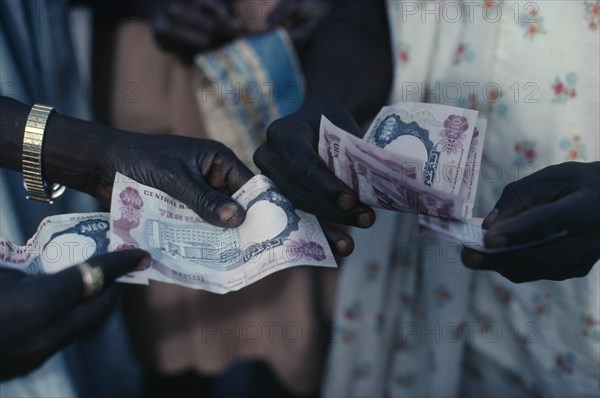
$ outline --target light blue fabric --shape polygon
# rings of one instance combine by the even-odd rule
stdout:
[[[60,113],[84,119],[90,119],[89,92],[80,81],[69,29],[69,9],[67,0],[52,0],[40,1],[13,0],[0,2],[0,95],[7,96],[28,104],[41,103],[54,106]],[[51,206],[41,203],[26,200],[21,174],[2,169],[0,183],[3,192],[1,205],[3,212],[14,212],[18,215],[19,225],[8,225],[8,216],[0,224],[0,234],[16,242],[22,243],[35,232],[40,221],[46,216],[70,212],[95,211],[95,203],[89,196],[71,191],[59,199]]]
[[[68,0],[0,0],[0,94],[28,104],[41,103],[54,106],[60,113],[86,120],[91,120],[90,103],[91,91],[80,77],[70,30],[71,18],[85,18],[85,15],[71,15]],[[28,397],[47,396],[58,397],[87,396],[92,397],[121,396],[126,397],[140,395],[141,371],[133,361],[133,355],[129,346],[121,314],[117,312],[94,335],[80,341],[52,357],[43,366],[26,376],[0,383],[0,397]],[[69,190],[51,205],[26,200],[21,174],[0,168],[0,235],[22,245],[35,231],[40,221],[48,215],[75,212],[90,212],[98,209],[94,199],[84,194]]]
[[[300,67],[292,44],[286,32],[281,28],[263,34],[241,38],[219,49],[198,55],[196,59],[197,64],[215,84],[223,91],[222,98],[231,117],[245,133],[251,146],[248,150],[253,151],[264,141],[267,128],[271,122],[294,112],[299,109],[303,101],[304,82]]]

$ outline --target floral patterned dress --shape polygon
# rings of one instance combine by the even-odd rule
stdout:
[[[331,348],[323,392],[325,396],[598,396],[600,392],[600,268],[597,263],[586,277],[562,281],[540,281],[516,285],[493,271],[470,271],[460,263],[460,246],[429,234],[418,234],[414,215],[381,212],[373,229],[352,231],[358,247],[342,268]],[[421,1],[388,1],[388,14],[395,58],[395,79],[391,101],[427,101],[477,109],[489,119],[475,215],[482,216],[491,210],[506,184],[552,164],[568,161],[599,161],[600,9],[599,1],[484,1],[457,2]]]

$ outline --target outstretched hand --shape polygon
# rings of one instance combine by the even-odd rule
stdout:
[[[77,267],[71,267],[55,274],[30,276],[14,269],[0,268],[0,356],[0,380],[25,374],[41,365],[47,359],[62,348],[100,323],[111,311],[116,301],[119,287],[112,282],[117,278],[139,267],[143,268],[150,258],[146,252],[136,249],[102,255],[92,258],[87,261],[92,267],[100,267],[104,276],[104,288],[96,297],[84,298],[84,285],[81,272]]]
[[[497,254],[483,254],[467,249],[463,250],[463,262],[470,268],[495,270],[514,282],[524,282],[542,279],[559,280],[584,276],[589,272],[600,256],[600,162],[586,163],[569,162],[545,168],[527,177],[507,185],[494,209],[484,220],[483,227],[488,229],[485,239],[485,246],[492,248],[516,245],[542,240],[550,236],[565,235],[561,237],[529,248]]]

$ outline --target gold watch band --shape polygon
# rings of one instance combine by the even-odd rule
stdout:
[[[54,199],[58,198],[65,190],[65,186],[57,184],[49,184],[43,180],[42,163],[42,149],[45,130],[47,122],[54,108],[36,103],[32,108],[28,116],[24,132],[22,155],[22,170],[24,183],[27,193],[27,199],[31,199],[47,203],[52,204]]]

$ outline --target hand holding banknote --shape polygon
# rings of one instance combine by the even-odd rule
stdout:
[[[542,279],[559,280],[583,276],[587,274],[600,257],[600,162],[586,163],[571,162],[548,167],[506,186],[495,208],[484,220],[483,225],[488,230],[484,238],[485,246],[500,253],[483,253],[465,248],[462,261],[470,268],[495,270],[514,282],[524,282]],[[502,250],[515,245],[525,245],[526,247],[514,250]]]
[[[115,173],[123,173],[140,182],[158,188],[180,200],[213,225],[232,227],[240,225],[244,219],[244,209],[229,196],[236,191],[254,174],[225,146],[215,141],[176,136],[151,136],[135,133],[122,133],[113,145],[114,150],[106,153],[98,184],[90,188],[96,197],[106,203],[110,203]]]
[[[148,254],[141,250],[130,250],[93,257],[87,261],[90,266],[100,268],[104,277],[103,290],[94,297],[84,298],[84,284],[79,267],[70,267],[52,275],[28,275],[16,269],[0,267],[0,353],[0,380],[24,374],[39,366],[52,355],[73,340],[98,324],[112,309],[117,297],[118,286],[112,283],[118,277],[148,262],[149,258]]]
[[[202,217],[215,225],[236,227],[244,220],[244,210],[229,196],[254,175],[225,145],[214,141],[177,136],[154,136],[118,130],[109,127],[72,118],[53,112],[48,121],[43,143],[43,164],[44,179],[90,194],[109,206],[114,179],[116,172],[124,173],[142,183],[156,187],[182,201]],[[0,148],[0,167],[22,171],[22,147],[24,126],[31,107],[7,97],[0,96],[0,127],[2,131],[2,144]]]
[[[351,133],[360,134],[360,129],[350,114],[340,105],[334,102],[325,104],[316,111],[304,110],[275,121],[269,127],[267,133],[267,142],[260,146],[254,156],[254,161],[264,174],[271,178],[296,207],[316,215],[326,221],[365,228],[371,226],[375,219],[374,211],[369,207],[359,202],[356,193],[330,170],[319,156],[317,150],[321,112]],[[352,252],[354,245],[350,236],[340,229],[328,223],[323,223],[323,229],[337,255],[346,256]]]

